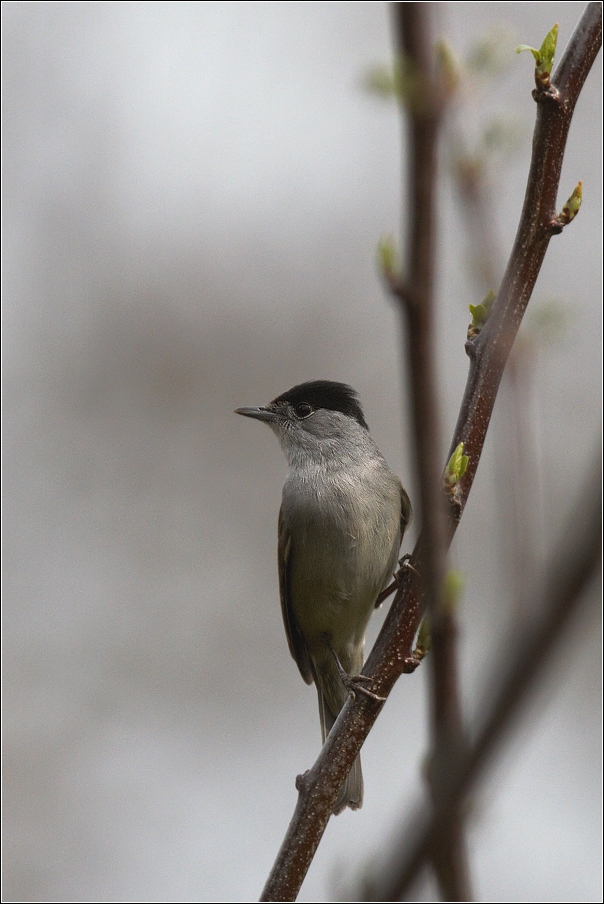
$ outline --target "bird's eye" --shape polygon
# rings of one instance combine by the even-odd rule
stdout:
[[[298,417],[302,419],[306,418],[312,414],[313,410],[312,406],[307,403],[301,403],[295,407],[295,412]]]

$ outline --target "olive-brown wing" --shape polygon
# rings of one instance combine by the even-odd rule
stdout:
[[[401,501],[401,521],[400,525],[401,529],[401,544],[406,529],[411,521],[412,515],[412,507],[407,493],[401,485],[400,489]]]
[[[314,680],[307,648],[297,623],[293,609],[291,595],[291,575],[292,561],[295,554],[291,537],[281,510],[280,509],[278,527],[278,548],[279,580],[280,596],[283,620],[290,652],[297,664],[301,674],[306,683],[311,684]]]

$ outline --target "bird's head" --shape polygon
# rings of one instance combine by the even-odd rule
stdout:
[[[356,392],[347,384],[330,381],[319,380],[299,384],[276,398],[266,406],[237,408],[235,412],[268,423],[277,435],[288,459],[292,463],[302,454],[322,457],[337,455],[343,440],[361,436],[360,431],[367,433],[368,429]]]

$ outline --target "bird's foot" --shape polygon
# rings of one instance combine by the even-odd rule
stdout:
[[[344,676],[340,676],[345,686],[353,698],[356,699],[358,692],[378,702],[383,702],[387,699],[376,694],[364,686],[363,682],[373,685],[373,678],[361,674],[354,676],[350,676],[344,673]]]
[[[358,692],[370,698],[380,702],[384,702],[386,698],[379,696],[365,687],[363,683],[373,684],[373,678],[363,675],[350,676],[343,667],[334,649],[329,635],[325,633],[325,641],[334,660],[340,678],[345,687],[355,700]]]
[[[400,574],[404,571],[410,571],[418,577],[419,577],[419,573],[411,563],[412,554],[406,553],[399,561],[400,570],[395,576],[395,580],[400,581],[402,575]]]
[[[378,596],[375,603],[374,608],[378,609],[386,599],[400,587],[405,572],[409,571],[419,577],[419,573],[410,562],[411,554],[405,554],[399,561],[400,568],[395,574],[392,581]]]

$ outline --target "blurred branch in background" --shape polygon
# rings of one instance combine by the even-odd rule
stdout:
[[[470,359],[470,372],[450,452],[451,457],[461,443],[469,461],[450,495],[449,543],[464,509],[474,479],[503,371],[539,272],[549,241],[571,218],[563,212],[556,216],[556,197],[567,137],[576,101],[601,44],[601,5],[596,2],[588,4],[553,77],[541,67],[533,95],[537,103],[537,118],[526,195],[517,234],[498,295],[466,346]],[[328,822],[339,787],[384,704],[364,696],[347,701],[313,768],[298,780],[299,795],[296,809],[278,856],[261,896],[263,901],[294,901]],[[412,646],[423,608],[422,595],[414,571],[408,568],[401,576],[400,585],[381,632],[363,670],[373,680],[376,693],[385,698],[400,675],[417,667]],[[435,787],[434,810],[437,830],[458,817],[459,794],[466,790],[483,756],[503,727],[515,705],[508,701],[523,698],[550,642],[533,659],[523,648],[523,680],[493,709],[493,717],[468,754],[450,763],[448,785]],[[556,600],[564,599],[556,609],[565,610],[567,599],[576,596],[594,567],[593,542],[583,551],[581,578],[577,585],[575,569],[564,586],[559,575]],[[414,836],[424,843],[414,842],[410,859],[415,871],[425,856],[434,858],[432,827],[422,834],[415,826]],[[397,283],[397,273],[384,267],[392,288],[405,297],[404,282]],[[421,568],[421,535],[411,562]],[[406,854],[397,848],[395,859],[407,863]],[[396,900],[381,893],[378,900]],[[399,4],[410,9],[422,4]],[[597,534],[590,524],[591,541]],[[399,894],[400,881],[392,894]]]
[[[457,667],[456,620],[453,607],[445,603],[445,585],[447,541],[445,499],[442,492],[441,434],[435,357],[434,298],[436,250],[437,144],[450,89],[443,58],[434,56],[430,4],[408,2],[393,4],[395,41],[405,82],[400,100],[406,114],[404,128],[407,144],[407,201],[402,203],[410,228],[405,274],[389,282],[406,316],[404,357],[410,394],[421,529],[421,544],[417,566],[420,573],[431,637],[431,724],[432,746],[429,780],[435,802],[439,801],[450,782],[449,771],[455,767],[464,747]],[[445,900],[470,900],[470,881],[462,817],[455,802],[441,822],[441,830],[430,854]]]

